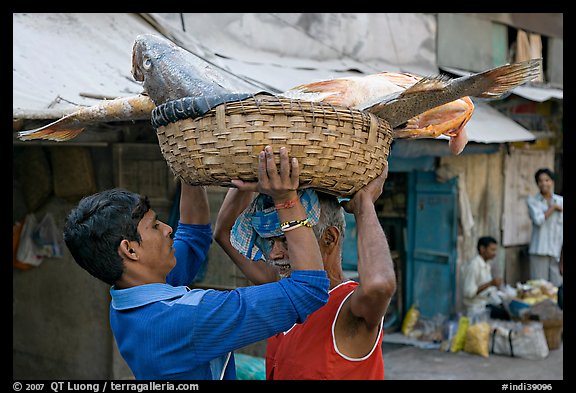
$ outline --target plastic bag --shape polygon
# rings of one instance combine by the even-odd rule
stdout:
[[[43,257],[40,253],[34,241],[33,236],[34,231],[37,225],[37,220],[34,214],[32,213],[26,215],[19,242],[16,258],[17,262],[28,264],[34,266],[38,266],[43,262]]]
[[[415,325],[419,318],[420,313],[416,305],[413,304],[408,311],[404,319],[401,327],[401,331],[405,336],[409,336],[414,328]]]
[[[63,239],[55,224],[53,216],[51,213],[46,213],[42,220],[35,228],[33,232],[33,238],[40,255],[47,258],[55,257],[59,258],[63,257],[63,252],[64,244]]]
[[[487,358],[489,355],[489,345],[491,326],[488,322],[482,322],[478,323],[472,324],[467,329],[465,341],[463,350],[466,352],[480,355]]]
[[[469,328],[469,318],[465,316],[461,316],[459,320],[458,327],[455,335],[453,338],[450,348],[450,352],[458,352],[463,349],[466,337],[468,326]]]
[[[21,270],[29,270],[35,266],[25,263],[23,263],[17,260],[17,253],[20,242],[23,226],[23,222],[16,222],[13,226],[13,254],[12,258],[13,266],[14,267]]]
[[[549,353],[549,349],[543,327],[542,323],[538,322],[532,322],[525,324],[519,322],[503,321],[494,321],[492,326],[493,330],[490,336],[490,345],[489,343],[490,352],[499,355],[504,355],[529,359],[534,360],[543,359],[547,357]]]

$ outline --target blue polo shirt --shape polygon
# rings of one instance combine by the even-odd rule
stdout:
[[[167,283],[153,283],[120,290],[111,287],[110,324],[120,352],[137,379],[157,380],[174,379],[196,380],[217,379],[236,379],[233,351],[255,342],[263,340],[288,329],[295,323],[303,323],[310,314],[327,303],[329,282],[325,271],[294,271],[290,278],[267,284],[224,291],[197,289],[189,289],[186,285],[192,281],[205,259],[212,241],[211,225],[193,225],[179,223],[174,238],[177,263],[167,278]]]

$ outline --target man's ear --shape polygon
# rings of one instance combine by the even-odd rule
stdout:
[[[322,235],[321,240],[322,246],[331,249],[338,245],[341,234],[337,227],[331,226],[326,229]]]
[[[133,260],[137,260],[139,258],[138,257],[135,251],[132,246],[130,241],[129,241],[125,239],[121,241],[119,248],[119,252],[122,257],[125,258]]]

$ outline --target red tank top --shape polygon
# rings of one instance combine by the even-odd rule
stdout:
[[[286,332],[280,333],[268,339],[266,355],[266,374],[267,380],[317,380],[321,379],[330,380],[384,380],[384,365],[381,347],[382,341],[382,322],[380,326],[378,337],[370,353],[362,358],[350,358],[339,352],[335,341],[334,332],[335,322],[342,305],[359,283],[352,281],[348,281],[337,286],[331,290],[327,304],[309,316],[303,324],[296,324]]]

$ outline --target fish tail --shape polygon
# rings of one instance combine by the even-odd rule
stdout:
[[[542,62],[542,58],[538,58],[518,63],[506,65],[489,70],[477,75],[491,81],[490,87],[481,93],[474,96],[482,98],[489,98],[494,99],[499,98],[505,93],[512,89],[525,83],[531,81],[539,76],[541,72]]]
[[[40,139],[58,141],[66,141],[74,138],[84,130],[84,127],[76,127],[72,126],[65,121],[69,119],[67,116],[42,127],[36,129],[17,132],[18,139],[24,141]]]

